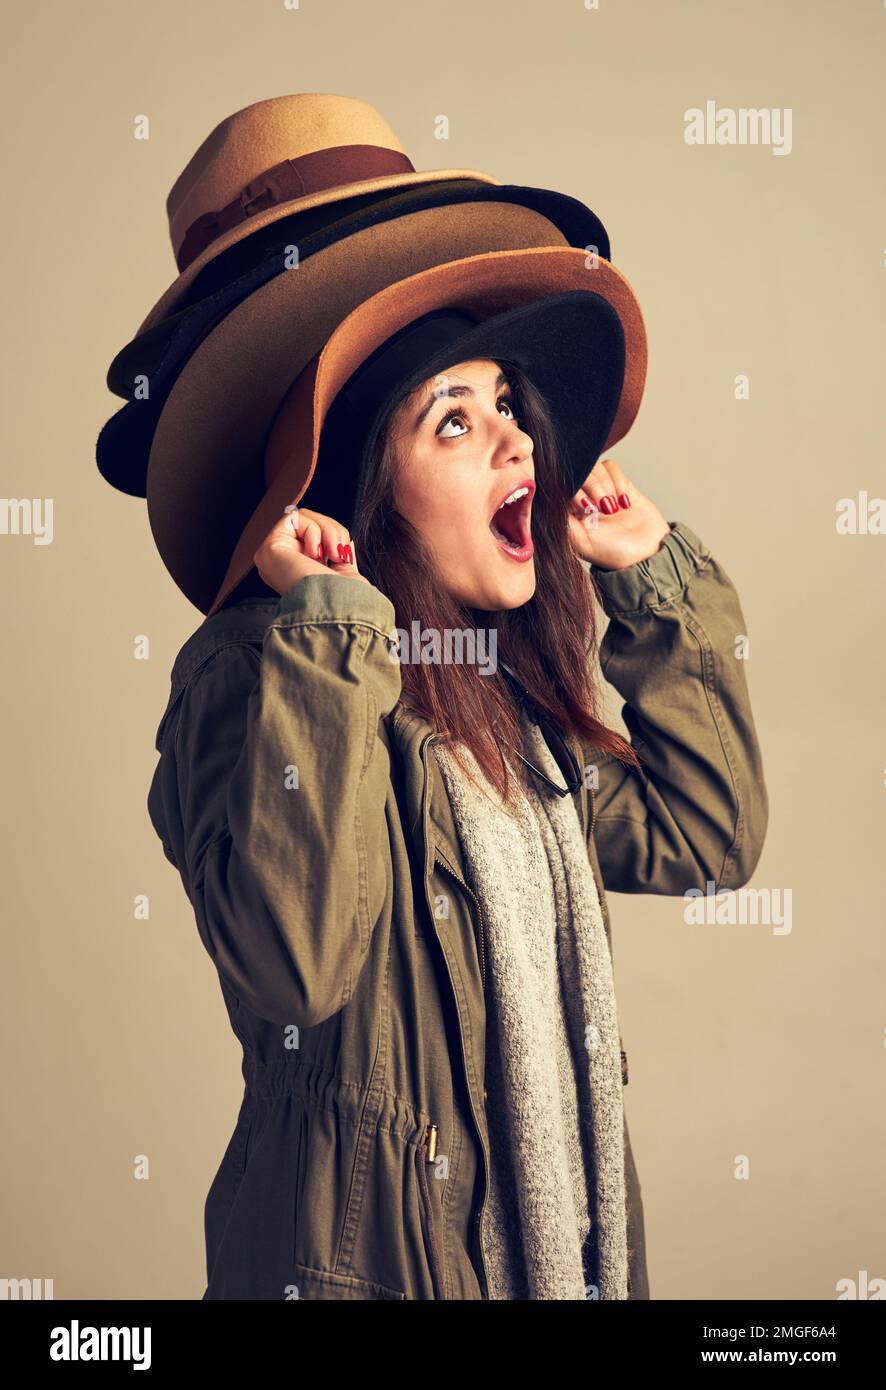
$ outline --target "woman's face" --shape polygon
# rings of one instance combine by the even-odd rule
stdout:
[[[531,599],[536,583],[530,527],[532,498],[535,488],[532,439],[517,426],[511,390],[497,362],[484,359],[463,362],[424,382],[394,412],[390,429],[397,465],[395,504],[399,513],[419,531],[433,554],[440,579],[452,596],[468,607],[494,612],[517,607]],[[502,505],[514,493],[521,494],[512,504]]]

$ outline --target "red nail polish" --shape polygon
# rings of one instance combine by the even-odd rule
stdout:
[[[617,504],[614,498],[609,495],[605,495],[600,502],[600,509],[607,515],[613,515],[617,510]]]
[[[324,557],[323,547],[322,544],[318,547],[317,556],[321,561]]]
[[[631,501],[627,494],[623,493],[618,496],[618,501],[620,506],[625,509],[629,508],[631,505]]]

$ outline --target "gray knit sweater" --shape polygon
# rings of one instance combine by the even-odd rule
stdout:
[[[487,954],[487,1110],[491,1162],[490,1189],[482,1227],[492,1299],[626,1299],[628,1259],[624,1164],[624,1118],[620,1045],[612,964],[594,878],[572,796],[559,797],[531,773],[529,790],[520,789],[517,814],[507,810],[468,749],[461,750],[478,785],[471,782],[445,746],[433,745],[452,808],[468,875],[483,911]],[[525,755],[561,786],[563,778],[540,731],[524,717]],[[588,1282],[582,1247],[593,1229],[592,1283]]]

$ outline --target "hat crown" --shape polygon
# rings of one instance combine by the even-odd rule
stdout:
[[[330,94],[302,93],[267,99],[249,105],[223,119],[203,141],[173,185],[167,199],[170,236],[177,260],[187,231],[199,219],[211,216],[238,198],[251,182],[282,162],[346,146],[373,146],[406,157],[406,152],[389,123],[374,106],[358,98]]]

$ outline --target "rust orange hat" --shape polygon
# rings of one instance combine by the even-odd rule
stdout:
[[[375,351],[412,322],[441,308],[455,308],[474,320],[479,346],[484,322],[536,304],[538,314],[552,312],[538,301],[564,296],[556,312],[575,314],[575,303],[588,295],[587,326],[608,324],[609,380],[619,377],[603,439],[594,437],[592,421],[602,418],[590,408],[584,416],[588,453],[566,450],[575,477],[587,463],[575,491],[600,454],[626,435],[639,409],[647,373],[647,341],[642,312],[629,282],[610,262],[573,247],[541,247],[477,254],[429,267],[373,293],[336,324],[324,347],[295,377],[287,368],[287,339],[297,340],[300,325],[286,314],[286,289],[293,277],[283,276],[242,303],[208,335],[186,365],[158,422],[148,467],[147,504],[154,540],[174,580],[202,612],[211,615],[252,568],[254,552],[288,505],[300,501],[315,472],[323,423],[338,392]],[[528,370],[559,409],[558,425],[574,438],[569,421],[582,425],[580,398],[569,404],[567,397],[583,379],[588,390],[599,377],[601,337],[576,340],[573,331],[558,350],[556,337],[536,333],[529,315],[524,320]],[[474,356],[495,356],[488,342],[471,350]],[[353,501],[353,492],[343,487],[342,503]],[[521,338],[509,338],[509,357]],[[555,385],[558,372],[569,387]]]

